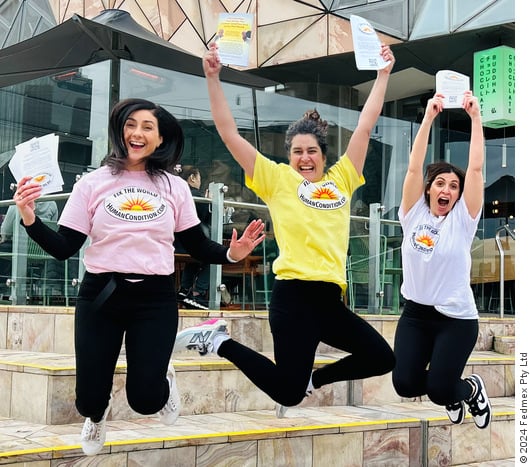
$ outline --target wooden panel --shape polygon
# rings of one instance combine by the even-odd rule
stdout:
[[[500,282],[500,254],[494,237],[482,240],[474,240],[472,248],[472,262],[471,283],[475,284],[479,283],[496,282]],[[501,243],[504,250],[504,280],[515,280],[515,241],[510,237],[501,239]]]

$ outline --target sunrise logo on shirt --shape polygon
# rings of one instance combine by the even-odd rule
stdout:
[[[305,180],[298,186],[298,198],[306,205],[313,208],[324,210],[337,209],[343,206],[347,203],[347,199],[339,190],[333,181],[327,181],[316,184]]]
[[[126,211],[153,211],[154,207],[150,201],[138,198],[128,200],[121,206],[121,210]]]
[[[133,222],[145,222],[153,220],[159,217],[165,213],[167,209],[166,201],[161,198],[159,194],[143,188],[135,187],[126,187],[107,197],[105,201],[105,211],[117,219]]]
[[[430,236],[426,235],[421,235],[416,238],[416,242],[422,243],[423,244],[428,247],[430,247],[434,246],[434,242],[432,238]]]
[[[421,224],[416,227],[415,231],[412,232],[411,239],[411,243],[414,249],[423,253],[427,254],[431,254],[439,238],[439,229],[428,224]]]
[[[315,199],[328,199],[333,200],[337,199],[337,195],[333,191],[328,188],[317,188],[317,190],[313,193],[312,198]]]

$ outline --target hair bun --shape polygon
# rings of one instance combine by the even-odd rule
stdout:
[[[320,116],[317,110],[316,109],[312,109],[305,112],[303,118],[306,119],[310,120],[314,120],[318,122],[320,120]]]

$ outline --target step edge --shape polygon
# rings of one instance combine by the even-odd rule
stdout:
[[[308,432],[312,432],[311,436],[316,435],[320,431],[338,430],[337,434],[351,431],[351,428],[366,427],[380,427],[386,425],[389,429],[394,425],[408,425],[408,427],[420,426],[424,422],[445,422],[449,425],[448,417],[434,416],[432,417],[408,417],[400,419],[382,419],[370,421],[359,421],[340,423],[334,423],[314,425],[305,425],[276,428],[269,428],[235,431],[205,433],[201,434],[149,437],[113,440],[105,442],[104,448],[110,448],[109,455],[112,451],[111,447],[116,447],[134,445],[160,444],[160,449],[168,448],[164,444],[182,441],[190,441],[183,445],[197,446],[203,443],[197,442],[202,439],[226,438],[226,442],[233,442],[240,438],[248,439],[249,436],[255,436],[257,440],[259,435],[272,435],[276,438],[281,437],[288,437],[288,434]],[[71,445],[60,445],[0,452],[0,459],[11,457],[13,461],[18,457],[49,454],[50,458],[39,456],[40,461],[54,458],[52,453],[78,450],[82,453],[80,443]],[[515,420],[515,411],[492,412],[492,424],[497,419],[504,421],[507,417],[511,417]],[[469,413],[466,417],[466,422],[473,423]],[[110,429],[106,435],[113,434]],[[102,450],[101,454],[106,454]],[[77,423],[72,425],[81,425]]]

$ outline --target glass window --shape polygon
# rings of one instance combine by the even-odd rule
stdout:
[[[13,197],[9,185],[14,181],[7,166],[16,145],[33,137],[56,132],[60,137],[59,162],[65,183],[64,193],[71,191],[77,176],[88,170],[98,167],[108,151],[108,119],[111,102],[111,62],[107,61],[0,89],[0,173],[2,201]],[[182,165],[196,165],[201,172],[204,190],[212,182],[225,184],[228,188],[225,199],[229,201],[262,204],[255,194],[245,187],[244,174],[219,137],[212,120],[204,77],[186,74],[123,60],[120,64],[119,98],[139,97],[151,100],[165,107],[179,119],[183,127],[185,142]],[[351,108],[318,101],[319,93],[309,86],[298,89],[256,90],[223,82],[223,87],[240,133],[264,154],[275,161],[288,163],[284,143],[285,133],[289,124],[298,119],[308,110],[316,108],[329,125],[327,163],[332,164],[342,155],[357,124],[360,112]],[[385,208],[382,217],[387,226],[383,233],[392,240],[395,265],[399,262],[400,229],[396,221],[412,140],[419,127],[417,122],[381,116],[373,130],[363,174],[367,182],[355,192],[352,201],[352,215],[359,216],[352,224],[352,230],[365,235],[371,203],[381,203]],[[488,246],[475,248],[472,271],[477,297],[487,297],[489,292],[485,279],[496,266],[486,264],[495,252],[494,236],[498,228],[507,224],[514,229],[514,151],[515,139],[509,131],[506,137],[487,140],[486,145],[485,184],[485,204],[477,238],[488,242]],[[449,130],[456,125],[453,120],[434,124],[425,164],[444,158],[465,170],[469,145],[469,133]],[[253,217],[262,217],[270,223],[269,215],[258,206],[242,207],[237,205],[229,226],[242,230]],[[343,95],[328,88],[329,100],[338,99]],[[59,214],[65,200],[59,200]],[[1,217],[7,209],[5,205],[0,210]]]

